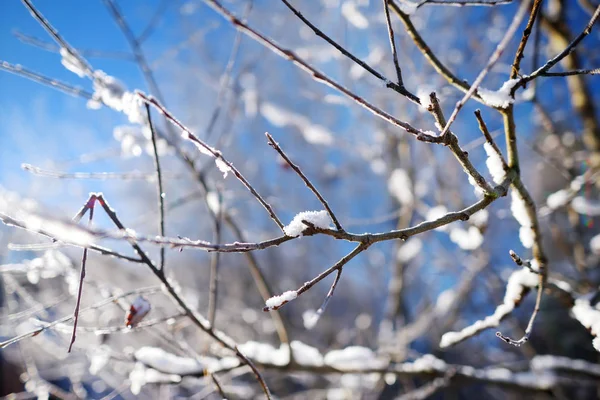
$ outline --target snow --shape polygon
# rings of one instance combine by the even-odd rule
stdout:
[[[414,257],[418,255],[421,250],[423,246],[422,240],[416,237],[413,237],[403,244],[399,249],[397,253],[397,260],[402,263],[406,263],[413,259]]]
[[[81,62],[80,58],[71,53],[67,48],[61,47],[60,50],[61,60],[61,64],[68,70],[74,73],[82,79],[86,74],[87,67]]]
[[[487,210],[483,209],[475,213],[470,217],[469,222],[476,226],[480,228],[486,225],[487,225],[488,220],[489,218],[489,214]]]
[[[536,355],[530,362],[531,368],[535,370],[558,369],[579,372],[600,376],[600,365],[587,361],[583,360],[551,355]]]
[[[219,360],[207,357],[201,357],[197,360],[189,357],[181,357],[168,352],[161,348],[145,346],[139,349],[134,354],[136,360],[146,365],[163,373],[178,375],[184,375],[201,374],[207,368],[209,364],[213,364]]]
[[[281,366],[287,365],[289,362],[289,349],[287,345],[282,344],[279,349],[276,349],[271,345],[267,343],[262,343],[253,341],[249,341],[238,346],[239,351],[247,357],[256,362],[266,364],[271,364]]]
[[[571,205],[574,211],[582,215],[591,216],[600,216],[600,202],[593,200],[587,198],[583,196],[577,196],[572,200]]]
[[[442,217],[448,213],[448,211],[446,207],[442,205],[431,207],[428,211],[425,218],[428,221],[433,221],[438,219]],[[435,230],[440,231],[445,231],[449,230],[447,225],[443,225],[435,229]]]
[[[600,312],[599,303],[594,306],[590,305],[590,300],[584,297],[576,299],[575,304],[572,308],[571,311],[573,315],[583,326],[589,330],[592,335],[596,337],[592,343],[595,349],[600,352]]]
[[[484,145],[485,152],[486,152],[488,157],[486,161],[486,164],[494,182],[497,184],[501,184],[505,177],[505,173],[503,164],[501,156],[494,148],[490,143],[486,142]]]
[[[535,234],[532,228],[532,222],[528,215],[526,206],[525,202],[521,196],[514,189],[511,193],[512,200],[511,203],[511,211],[514,217],[519,223],[521,226],[519,233],[520,240],[524,247],[528,248],[532,247],[534,242]]]
[[[403,169],[398,168],[392,172],[388,181],[388,189],[391,194],[403,205],[409,205],[413,203],[414,198],[413,194],[411,190],[411,181],[409,176],[407,172]]]
[[[519,237],[521,242],[525,248],[530,248],[532,247],[534,243],[535,233],[530,227],[521,227],[519,230]]]
[[[402,364],[407,371],[414,372],[426,372],[445,371],[448,365],[442,360],[438,358],[431,354],[426,354],[416,359],[411,363],[406,363]]]
[[[445,348],[460,342],[484,330],[489,328],[498,326],[501,320],[511,312],[521,300],[525,288],[533,288],[537,286],[539,282],[539,276],[531,271],[526,267],[512,273],[508,280],[503,303],[497,307],[494,313],[482,320],[477,321],[458,332],[448,332],[443,335],[440,342],[440,347]]]
[[[310,330],[315,326],[318,321],[319,317],[319,315],[315,310],[311,309],[303,312],[302,316],[303,322],[305,329]]]
[[[470,226],[467,230],[460,228],[453,228],[450,232],[450,240],[458,245],[461,249],[466,250],[474,250],[480,247],[483,242],[483,236],[478,228],[474,226]]]
[[[302,342],[294,340],[290,344],[291,348],[293,352],[294,360],[299,364],[307,366],[321,366],[324,364],[324,360],[323,356],[318,349],[311,346],[307,345]]]
[[[570,190],[562,189],[549,195],[546,200],[547,207],[553,210],[557,209],[564,206],[569,202],[570,198]]]
[[[219,194],[216,192],[212,191],[207,193],[206,198],[207,204],[211,211],[216,215],[220,212],[221,206],[221,204],[219,198]]]
[[[306,221],[314,225],[315,227],[323,229],[330,229],[330,218],[328,214],[325,210],[320,211],[305,211],[297,214],[293,219],[288,225],[284,227],[284,231],[287,236],[296,237],[302,234],[303,231],[309,227],[301,221]]]
[[[375,353],[371,349],[360,346],[350,346],[343,349],[330,351],[324,356],[324,364],[343,370],[344,369],[353,369],[358,368],[362,369],[371,368],[381,368],[387,364],[386,360],[377,357]]]
[[[46,233],[59,241],[83,247],[88,247],[94,243],[96,239],[94,235],[76,224],[67,219],[63,220],[40,214],[37,210],[37,206],[34,201],[20,198],[16,193],[5,190],[0,185],[0,213],[15,219],[27,229],[34,231],[42,231]]]
[[[434,309],[436,314],[441,315],[447,313],[454,302],[456,295],[455,291],[451,288],[440,293],[436,301]]]
[[[469,173],[468,179],[469,183],[473,186],[475,195],[479,197],[483,197],[484,193],[483,189],[482,189],[472,176]]]
[[[356,4],[352,1],[348,0],[343,3],[341,8],[341,12],[344,17],[354,26],[359,29],[365,29],[369,27],[369,23],[366,17],[357,9]]]
[[[177,375],[167,374],[162,373],[153,369],[147,368],[141,363],[136,363],[129,376],[131,394],[139,395],[142,387],[148,383],[178,383],[181,381],[181,377]]]
[[[293,300],[297,298],[298,295],[296,291],[287,291],[282,294],[278,296],[274,296],[265,301],[266,306],[269,310],[273,310],[279,308],[284,304]]]
[[[590,248],[593,253],[597,255],[600,255],[600,234],[595,236],[590,240]]]
[[[223,178],[227,178],[228,173],[232,171],[232,168],[221,158],[223,157],[216,157],[215,159],[215,163],[218,168],[223,174]]]
[[[477,92],[482,99],[485,104],[492,107],[506,108],[515,101],[510,95],[510,92],[515,85],[521,80],[519,79],[512,79],[503,83],[503,84],[499,90],[495,91],[479,87],[477,90]]]

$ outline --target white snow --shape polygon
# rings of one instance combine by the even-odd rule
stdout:
[[[536,355],[530,362],[531,368],[535,370],[558,369],[579,372],[600,376],[600,365],[587,361],[583,360],[551,355]]]
[[[592,306],[589,299],[583,297],[576,299],[575,304],[572,308],[571,311],[573,315],[583,326],[589,330],[592,335],[596,337],[593,341],[593,345],[596,350],[600,352],[600,330],[600,309],[598,303],[596,306]]]
[[[289,302],[297,298],[298,295],[296,291],[287,291],[278,296],[274,296],[270,298],[265,302],[266,306],[269,310],[273,310],[281,306],[285,303]]]
[[[239,351],[247,357],[259,363],[270,364],[281,366],[287,365],[289,362],[289,349],[287,345],[282,344],[279,349],[276,349],[271,345],[267,343],[262,343],[253,341],[249,341],[238,346]]]
[[[512,273],[508,280],[503,303],[497,307],[494,313],[482,320],[480,320],[458,332],[448,332],[443,335],[440,342],[440,347],[444,348],[451,346],[468,338],[486,329],[498,326],[501,320],[511,312],[521,300],[525,288],[533,288],[537,286],[539,282],[539,276],[531,271],[526,267]]]
[[[81,62],[80,58],[71,53],[67,48],[61,47],[60,50],[61,60],[61,64],[68,70],[74,73],[82,79],[86,74],[87,67]]]
[[[450,240],[458,245],[461,249],[466,250],[473,250],[479,248],[483,242],[483,236],[478,228],[474,226],[470,226],[467,230],[457,227],[453,228],[450,232]]]
[[[546,200],[547,207],[553,210],[557,209],[564,206],[569,202],[570,196],[570,191],[565,189],[561,189],[549,195]]]
[[[371,349],[360,346],[350,346],[343,349],[329,351],[324,358],[324,363],[338,369],[371,368],[379,368],[386,365],[387,361],[378,357]]]
[[[600,234],[595,236],[590,240],[590,248],[593,253],[597,255],[600,255]]]
[[[410,362],[401,364],[404,370],[411,372],[424,372],[445,371],[447,368],[447,364],[442,360],[438,358],[431,354],[426,354]]]
[[[486,152],[488,157],[486,161],[486,164],[494,182],[497,184],[501,184],[505,177],[505,173],[501,156],[494,148],[490,143],[486,142],[484,145],[485,152]]]
[[[403,205],[408,205],[413,204],[414,196],[411,189],[411,182],[410,178],[408,174],[404,169],[398,168],[392,172],[388,181],[388,189],[391,194]]]
[[[471,185],[473,186],[475,195],[479,197],[481,197],[484,195],[484,191],[483,190],[471,175],[469,173],[468,178],[468,180]]]
[[[510,92],[515,85],[521,80],[519,79],[512,79],[503,83],[500,89],[494,91],[487,89],[481,87],[477,89],[477,92],[480,96],[485,104],[492,107],[506,108],[515,101],[510,95]]]
[[[168,352],[161,348],[145,346],[139,349],[135,353],[136,360],[148,366],[166,374],[185,375],[198,374],[203,372],[209,364],[217,362],[217,360],[209,357],[202,357],[198,360],[188,357],[181,357]]]
[[[284,231],[287,236],[296,237],[302,234],[303,231],[309,227],[301,221],[306,221],[314,225],[315,227],[323,229],[328,229],[330,226],[330,218],[328,214],[325,210],[320,211],[305,211],[300,213],[296,215],[293,219],[288,225],[284,227]]]
[[[453,305],[456,294],[453,289],[449,289],[440,293],[436,301],[434,310],[437,315],[442,315],[448,312],[451,306]]]
[[[228,173],[232,171],[231,167],[220,157],[216,157],[215,159],[215,163],[218,168],[223,174],[223,178],[227,178]]]
[[[315,310],[311,309],[303,312],[302,316],[303,322],[304,327],[308,330],[311,330],[316,324],[318,322],[319,316]]]
[[[417,95],[420,101],[422,109],[420,107],[419,111],[423,112],[427,111],[430,106],[432,105],[430,95],[434,91],[433,87],[426,85],[421,85],[417,90]]]
[[[423,246],[422,240],[416,237],[413,237],[401,245],[397,253],[397,260],[402,263],[406,263],[408,262],[418,255],[421,250]]]
[[[446,207],[442,205],[438,205],[429,209],[426,215],[425,219],[428,221],[433,221],[438,219],[442,217],[448,213],[448,211]],[[435,230],[440,231],[447,231],[448,229],[448,225],[444,225],[435,229]]]
[[[129,376],[130,385],[130,389],[133,395],[139,395],[142,387],[148,383],[178,383],[181,381],[181,377],[177,375],[165,374],[150,368],[146,368],[143,363],[136,363]]]
[[[583,196],[577,196],[572,200],[571,205],[574,211],[582,215],[591,216],[600,216],[600,202],[596,200],[592,200],[587,198]]]
[[[348,0],[343,3],[341,9],[342,14],[348,21],[350,23],[359,29],[364,29],[368,28],[369,24],[367,19],[358,9],[354,1]]]
[[[480,228],[486,225],[488,221],[489,217],[489,212],[484,209],[477,212],[470,216],[469,222],[476,226]]]
[[[529,248],[533,246],[535,234],[532,228],[532,222],[528,215],[525,202],[523,198],[514,190],[511,193],[512,200],[511,203],[511,211],[514,217],[519,223],[521,226],[519,233],[520,240],[524,247]]]

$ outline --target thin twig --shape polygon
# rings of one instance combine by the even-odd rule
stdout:
[[[523,0],[515,15],[502,40],[498,44],[494,52],[491,56],[486,64],[462,99],[457,103],[446,125],[440,134],[443,136],[447,132],[464,105],[477,89],[487,74],[499,59],[508,45],[525,15],[531,1],[532,0]]]
[[[540,8],[542,4],[542,0],[534,0],[530,16],[525,29],[524,29],[522,38],[519,44],[511,69],[510,79],[514,79],[518,76],[520,68],[520,63],[523,57],[526,46],[534,24],[538,14]]]
[[[84,280],[86,273],[86,265],[88,252],[88,248],[84,248],[82,255],[81,268],[78,289],[76,304],[73,316],[74,321],[72,334],[68,349],[69,354],[76,339],[76,333],[79,316],[80,307]],[[91,195],[84,208],[89,209],[89,214],[88,227],[91,226],[93,217],[95,201],[95,195]],[[78,217],[80,213],[76,214],[76,218]]]
[[[0,69],[8,72],[31,80],[40,84],[54,88],[75,97],[81,97],[92,100],[93,94],[79,87],[73,86],[61,81],[46,76],[25,68],[18,64],[13,64],[0,60]]]
[[[313,193],[326,209],[335,226],[337,230],[344,231],[340,223],[333,212],[328,203],[312,183],[305,175],[299,167],[291,161],[291,160],[269,133],[266,132],[265,134],[268,140],[269,145],[279,153],[279,154],[290,166],[298,175],[302,179],[305,184]]]
[[[561,52],[551,59],[547,61],[544,65],[529,75],[522,78],[522,84],[526,83],[545,73],[564,58],[574,51],[578,45],[586,36],[590,34],[593,26],[600,16],[600,4],[596,9],[590,20],[580,34]]]
[[[340,92],[354,101],[375,115],[385,120],[394,125],[399,127],[416,136],[419,140],[435,142],[439,142],[439,140],[427,133],[412,126],[406,122],[400,120],[370,103],[360,96],[352,92],[323,73],[312,66],[293,52],[278,45],[274,41],[258,32],[236,17],[216,0],[205,0],[205,2],[225,19],[229,21],[234,27],[283,58],[289,60],[301,69],[310,75],[317,81],[323,83]],[[391,81],[385,85],[394,85]]]
[[[401,75],[397,61],[397,56],[395,59],[399,80],[397,84],[389,80],[383,75],[377,71],[367,63],[355,56],[334,40],[323,32],[308,20],[308,19],[286,0],[281,0],[294,14],[318,36],[322,38],[336,49],[343,55],[348,58],[385,84],[385,86],[392,89],[415,103],[420,104],[420,101],[418,97],[408,91],[403,85]],[[394,45],[394,52],[395,50],[395,43]]]
[[[151,139],[153,150],[154,161],[156,173],[158,197],[159,217],[158,226],[161,237],[165,235],[165,212],[164,197],[165,195],[163,186],[161,166],[160,165],[160,158],[158,153],[157,140],[157,136],[152,121],[149,103],[145,103],[145,109],[146,107],[148,125],[151,132]],[[165,261],[165,249],[163,246],[160,250],[160,260],[159,269],[164,271]]]
[[[349,253],[343,257],[331,267],[321,273],[317,276],[311,280],[306,282],[299,288],[295,291],[297,296],[301,295],[310,289],[315,285],[335,271],[339,271],[351,260],[356,256],[368,248],[370,244],[360,243]],[[264,307],[263,311],[267,311],[278,310],[284,305],[288,303],[288,301],[283,301],[282,303],[273,307]]]
[[[271,207],[245,178],[234,165],[222,156],[221,152],[211,147],[201,140],[176,118],[156,99],[137,91],[137,95],[146,103],[154,107],[170,121],[174,125],[183,131],[188,140],[189,140],[196,144],[203,152],[211,154],[215,159],[217,161],[224,163],[233,173],[240,182],[244,185],[266,210],[273,221],[279,226],[282,231],[284,226]]]
[[[392,52],[393,60],[395,66],[398,82],[401,87],[405,86],[403,84],[401,69],[399,64],[396,46],[393,29],[391,24],[388,0],[383,0],[385,19],[386,17],[386,22],[389,39]]]

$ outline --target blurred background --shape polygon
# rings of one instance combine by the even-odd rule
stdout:
[[[280,156],[268,145],[264,133],[269,132],[324,196],[348,232],[383,232],[414,225],[431,218],[432,212],[461,210],[479,199],[447,147],[419,142],[243,34],[201,1],[59,1],[39,0],[34,3],[67,42],[94,67],[119,80],[124,88],[152,93],[186,126],[230,160],[274,209],[285,225],[300,211],[323,209],[321,204]],[[590,332],[569,314],[570,304],[546,294],[530,341],[521,347],[508,346],[489,329],[451,348],[440,349],[440,337],[490,315],[502,301],[508,277],[518,268],[508,256],[510,248],[526,259],[532,255],[519,241],[519,225],[510,213],[510,197],[498,199],[474,218],[408,239],[378,243],[349,262],[322,317],[311,327],[310,318],[321,305],[335,277],[331,276],[280,310],[288,336],[322,351],[363,345],[396,364],[430,353],[450,364],[528,372],[535,356],[552,355],[598,363]],[[0,4],[0,140],[0,194],[58,218],[69,219],[86,203],[90,192],[101,192],[127,227],[141,234],[157,235],[158,206],[153,155],[149,134],[121,113],[90,100],[94,91],[92,82],[64,68],[58,46],[18,0]],[[516,93],[515,112],[522,178],[536,202],[551,276],[569,283],[578,296],[598,291],[600,240],[594,245],[600,212],[595,175],[600,149],[600,79],[593,74],[568,77],[543,77]],[[74,352],[66,353],[71,330],[59,327],[0,350],[2,380],[0,394],[19,393],[21,397],[135,398],[127,380],[135,363],[123,356],[143,346],[160,346],[176,354],[218,354],[209,338],[183,318],[139,330],[98,333],[102,328],[120,326],[132,296],[82,314]],[[166,270],[187,303],[206,316],[212,264],[219,267],[216,325],[239,343],[257,341],[279,347],[282,326],[261,310],[265,303],[249,266],[260,268],[273,295],[296,289],[351,251],[354,244],[317,234],[247,255],[166,248]],[[447,117],[463,94],[433,69],[406,30],[415,29],[437,57],[457,78],[471,83],[486,64],[521,4],[518,0],[462,7],[397,0],[406,18],[391,15],[405,87],[414,94],[436,92]],[[178,147],[159,142],[166,205],[165,234],[222,243],[266,240],[282,234],[262,207],[232,175],[225,177],[194,145],[178,139],[157,112],[152,117],[158,131]],[[74,312],[82,249],[64,246],[48,247],[49,239],[0,224],[1,336],[3,341]],[[379,108],[423,130],[437,130],[429,113],[389,88],[316,35],[280,1],[222,1],[238,18]],[[392,81],[395,73],[381,0],[317,0],[292,3],[317,27]],[[430,377],[393,377],[266,370],[264,379],[279,397],[294,399],[395,398],[431,381]],[[149,318],[165,318],[177,311],[145,266],[90,252],[82,300],[82,308],[137,288],[159,287],[145,295],[153,305]],[[544,0],[521,66],[522,73],[530,73],[560,51],[584,29],[598,1]],[[557,376],[569,378],[542,391],[469,380],[447,383],[435,398],[598,398],[598,376],[570,372]],[[484,140],[472,112],[478,108],[505,156],[502,114],[471,99],[451,127],[475,166],[488,178]],[[180,384],[147,384],[137,396],[151,398],[219,398],[209,378],[185,378]],[[555,71],[596,68],[600,65],[600,35],[597,27]],[[527,17],[482,85],[496,91],[507,79]],[[233,398],[261,398],[262,392],[250,373],[225,373],[222,384]],[[520,338],[534,306],[534,295],[530,294],[499,328],[504,334]],[[548,203],[548,196],[571,185],[581,175],[586,179],[563,204]],[[101,244],[124,254],[135,255],[125,242],[106,240]],[[109,219],[98,209],[93,226],[114,231]],[[159,246],[143,245],[152,259],[159,259]],[[24,77],[23,69],[37,73],[33,80]]]

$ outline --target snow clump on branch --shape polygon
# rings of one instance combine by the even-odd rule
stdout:
[[[320,211],[305,211],[297,214],[289,224],[283,228],[285,233],[287,236],[296,237],[302,234],[303,231],[309,227],[301,221],[305,221],[313,225],[317,228],[326,229],[330,228],[330,218],[328,214],[324,209]]]

